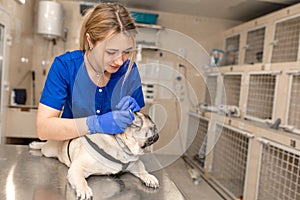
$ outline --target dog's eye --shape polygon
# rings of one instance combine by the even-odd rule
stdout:
[[[130,125],[133,129],[134,128],[139,129],[140,130],[142,126],[142,124],[141,123],[137,123],[135,122]]]
[[[135,128],[139,128],[140,127],[136,124],[131,124],[131,127]]]
[[[157,130],[156,126],[155,125],[151,127],[150,128],[151,131],[156,132]]]

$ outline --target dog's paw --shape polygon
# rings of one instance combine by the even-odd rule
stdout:
[[[82,188],[78,187],[75,188],[77,197],[78,200],[87,200],[92,199],[93,194],[92,193],[92,189],[88,186]]]
[[[72,188],[73,189],[75,190],[77,198],[77,200],[85,200],[92,199],[93,193],[92,194],[92,189],[88,186],[87,182],[83,182],[79,184],[79,183],[76,184],[70,181],[70,180],[69,178],[69,182]]]
[[[139,177],[141,178],[141,179],[144,184],[148,187],[154,188],[158,188],[159,186],[159,182],[157,178],[153,175],[149,174],[145,174]]]
[[[45,143],[46,142],[40,142],[34,141],[30,143],[29,146],[30,149],[40,150]]]

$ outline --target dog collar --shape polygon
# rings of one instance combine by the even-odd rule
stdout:
[[[69,147],[70,149],[70,144],[72,141],[72,139],[70,139],[67,146],[67,153],[70,163],[72,162],[71,159],[70,152]]]
[[[133,155],[133,154],[130,150],[126,144],[125,145],[121,138],[116,135],[114,135],[114,136],[116,140],[119,145],[123,150],[125,152],[129,155]]]
[[[97,152],[102,156],[107,159],[111,161],[122,165],[122,171],[125,171],[127,169],[131,162],[125,163],[124,163],[117,159],[113,157],[107,153],[91,140],[86,136],[84,136],[84,137],[90,146]]]

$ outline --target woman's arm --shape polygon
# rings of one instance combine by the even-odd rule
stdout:
[[[86,124],[86,118],[74,119],[72,119],[60,118],[61,111],[52,108],[40,103],[38,107],[36,122],[37,134],[40,140],[65,140],[75,138],[84,135],[88,133],[88,128]]]

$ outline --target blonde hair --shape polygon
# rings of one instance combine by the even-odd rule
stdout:
[[[100,4],[88,10],[84,16],[80,34],[80,49],[85,51],[89,51],[89,45],[87,39],[86,34],[89,34],[92,44],[94,44],[99,41],[103,41],[108,38],[117,34],[122,33],[128,33],[133,41],[134,48],[135,50],[135,42],[134,37],[130,31],[134,31],[135,34],[136,27],[132,18],[130,14],[126,8],[122,5],[118,3],[100,3]],[[135,57],[135,52],[131,56],[128,71],[130,71]]]
[[[102,3],[93,8],[88,10],[84,16],[83,21],[81,28],[80,39],[80,48],[83,50],[89,50],[89,45],[86,36],[87,32],[90,35],[91,41],[94,45],[98,41],[103,41],[108,38],[119,33],[126,32],[131,30],[135,30],[136,28],[134,21],[131,17],[127,9],[122,5],[118,3]]]

